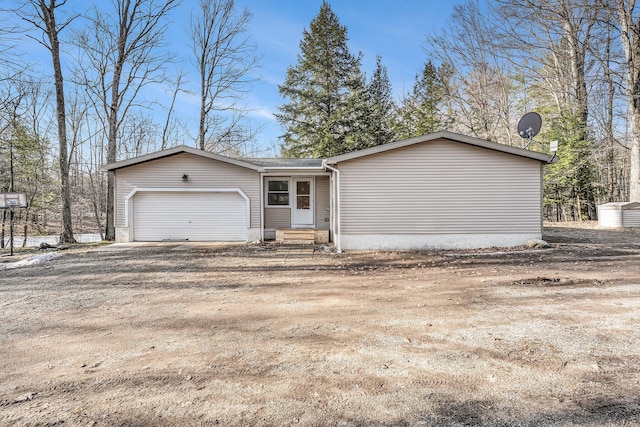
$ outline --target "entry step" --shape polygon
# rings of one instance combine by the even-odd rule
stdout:
[[[276,241],[285,244],[292,244],[296,245],[307,244],[313,245],[315,242],[315,230],[311,229],[276,229]]]

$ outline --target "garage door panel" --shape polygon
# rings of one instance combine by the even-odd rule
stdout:
[[[139,241],[183,240],[198,241],[246,241],[246,201],[237,193],[232,192],[226,193],[204,192],[187,193],[175,192],[140,192],[133,197],[133,218],[134,240]]]

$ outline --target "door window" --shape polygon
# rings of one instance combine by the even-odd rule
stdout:
[[[310,181],[296,181],[296,209],[306,210],[310,209],[310,196],[311,198],[310,189]]]

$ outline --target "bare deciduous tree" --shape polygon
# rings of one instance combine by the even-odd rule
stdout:
[[[630,165],[629,200],[634,201],[640,201],[640,82],[640,14],[635,10],[636,0],[617,0],[616,9],[616,20],[619,27],[621,40],[625,56],[625,87],[627,104],[628,124],[631,130],[630,153]]]
[[[221,152],[228,143],[225,139],[232,134],[241,141],[247,137],[239,120],[246,114],[246,108],[239,103],[241,96],[248,90],[249,74],[252,69],[258,66],[259,58],[255,55],[256,47],[250,43],[247,33],[247,27],[252,15],[247,8],[236,14],[234,7],[234,0],[199,0],[198,7],[191,13],[191,30],[190,34],[195,63],[200,79],[200,115],[197,141],[200,149]]]
[[[512,60],[528,74],[535,85],[562,99],[558,104],[558,109],[569,109],[581,120],[583,136],[586,140],[589,115],[587,81],[587,56],[591,45],[594,26],[598,23],[601,11],[593,0],[497,0],[496,12],[498,18],[495,22],[502,22],[501,37],[497,41]]]
[[[561,158],[557,164],[549,167],[546,184],[548,189],[552,180],[559,199],[571,207],[572,217],[577,220],[595,218],[596,190],[592,179],[595,175],[593,159],[595,144],[589,133],[589,109],[587,79],[590,68],[588,57],[593,41],[593,31],[599,21],[600,10],[595,7],[595,0],[496,0],[495,22],[501,24],[495,42],[520,74],[527,77],[528,86],[523,94],[536,100],[535,108],[542,112],[547,124],[541,135],[554,139],[563,139],[559,154]]]
[[[33,9],[33,14],[21,14],[22,19],[32,24],[43,33],[43,37],[35,39],[50,51],[53,65],[56,105],[56,112],[59,153],[59,163],[61,183],[62,227],[60,238],[60,243],[75,243],[72,227],[71,204],[69,181],[68,145],[67,140],[64,80],[60,57],[60,47],[59,34],[75,17],[66,18],[62,23],[58,23],[56,12],[66,4],[66,0],[29,0],[29,4]]]
[[[36,221],[33,213],[48,208],[55,193],[59,193],[59,188],[54,187],[55,175],[51,173],[51,169],[48,163],[50,158],[49,139],[43,136],[48,134],[51,121],[49,97],[52,93],[44,83],[23,73],[0,82],[0,191],[23,191],[27,193],[27,207],[16,212],[21,223],[23,232],[22,246],[25,246],[31,224]],[[3,212],[3,223],[0,232],[0,248],[4,245],[4,222],[7,212]]]
[[[160,149],[163,150],[167,148],[170,144],[170,139],[174,139],[175,135],[176,119],[174,119],[173,115],[175,108],[175,104],[178,94],[186,91],[183,87],[185,76],[185,71],[180,71],[176,78],[171,92],[172,96],[170,104],[167,110],[167,114],[164,125],[162,130],[161,145]]]
[[[76,41],[84,56],[76,73],[96,103],[98,114],[102,116],[107,128],[107,152],[106,161],[109,163],[117,161],[119,129],[129,111],[135,107],[142,88],[150,83],[159,83],[167,80],[162,68],[172,59],[166,52],[159,50],[165,46],[163,38],[168,25],[167,18],[169,13],[179,5],[180,0],[113,0],[114,10],[109,13],[95,7],[90,18],[90,25],[76,35]],[[112,173],[108,176],[106,209],[107,214],[105,239],[115,240],[114,210],[115,206],[115,181]]]
[[[496,29],[474,1],[469,1],[455,7],[450,23],[441,33],[427,37],[426,51],[429,58],[446,66],[451,73],[448,97],[447,101],[458,112],[452,130],[487,139],[510,144],[513,135],[512,120],[514,104],[516,100],[513,92],[511,67],[503,58],[495,45]]]

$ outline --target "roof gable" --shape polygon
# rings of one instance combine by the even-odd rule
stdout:
[[[547,154],[510,146],[446,131],[434,133],[381,145],[328,158],[323,161],[323,159],[252,159],[242,160],[209,152],[184,145],[178,146],[133,158],[107,164],[102,167],[102,171],[111,171],[171,156],[182,153],[186,153],[242,167],[259,172],[278,169],[304,170],[313,169],[323,169],[323,164],[333,164],[363,157],[422,143],[443,139],[506,153],[547,163],[552,163],[558,158]]]
[[[181,145],[164,150],[155,152],[129,159],[107,164],[101,168],[105,171],[111,171],[171,156],[182,153],[187,153],[209,159],[215,160],[260,172],[264,171],[262,167],[247,161],[237,159],[209,152],[184,145]]]
[[[381,153],[413,145],[441,139],[452,141],[493,150],[531,159],[547,163],[552,163],[556,157],[545,154],[493,142],[481,139],[458,134],[446,131],[442,131],[434,133],[381,145],[328,158],[325,160],[325,164],[336,164],[341,162]]]

